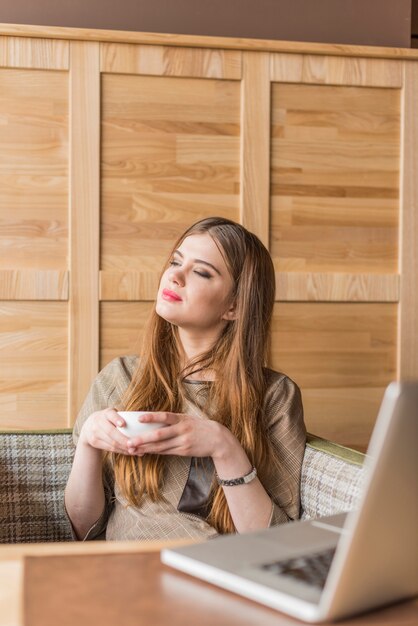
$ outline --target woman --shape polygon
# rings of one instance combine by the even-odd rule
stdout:
[[[76,539],[93,539],[106,530],[106,539],[169,539],[183,537],[209,538],[221,533],[251,531],[298,518],[300,502],[300,474],[305,444],[305,430],[300,392],[296,384],[284,375],[264,368],[275,292],[274,269],[270,255],[258,238],[240,225],[222,218],[208,218],[194,224],[178,239],[161,277],[157,298],[145,336],[143,353],[140,358],[126,357],[115,359],[98,375],[80,412],[74,430],[76,452],[65,495],[66,508]],[[116,410],[123,410],[149,411],[140,421],[163,423],[164,427],[134,438],[125,437],[118,429],[124,422]]]

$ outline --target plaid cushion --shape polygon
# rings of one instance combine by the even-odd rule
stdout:
[[[364,455],[316,438],[311,438],[306,447],[302,469],[301,486],[302,519],[309,519],[346,511],[355,508],[359,500],[362,485],[365,475],[364,469],[361,465]]]
[[[0,433],[0,543],[60,541],[71,540],[71,531],[64,510],[64,501],[63,494],[72,463],[73,449],[71,431],[52,433]]]
[[[74,450],[71,431],[58,432],[16,432],[0,433],[0,543],[63,541],[72,541],[71,529],[64,510],[64,490],[70,472]],[[307,519],[349,510],[355,506],[358,500],[364,475],[362,465],[363,455],[318,438],[308,436],[302,470],[301,496],[302,500],[302,518]]]

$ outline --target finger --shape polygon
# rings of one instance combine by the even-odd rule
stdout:
[[[122,416],[120,416],[116,409],[112,408],[111,408],[104,410],[104,414],[107,420],[113,424],[115,426],[126,426],[126,422]]]
[[[135,448],[139,446],[169,439],[171,439],[179,435],[178,430],[175,425],[171,426],[165,426],[156,430],[145,433],[143,435],[129,438],[128,446]]]
[[[131,453],[136,454],[169,454],[169,450],[177,449],[178,450],[183,449],[183,455],[186,455],[184,448],[181,444],[181,438],[176,437],[169,440],[163,441],[147,444],[140,445],[133,449],[128,446],[128,450],[135,450]]]
[[[179,422],[182,418],[182,415],[177,413],[163,412],[150,412],[140,416],[139,420],[144,423],[151,422],[162,423],[168,425],[172,425]]]
[[[106,435],[106,433],[102,433],[95,436],[91,444],[94,447],[102,450],[108,452],[127,454],[127,448],[125,444],[125,446],[121,446],[115,442],[112,438]]]

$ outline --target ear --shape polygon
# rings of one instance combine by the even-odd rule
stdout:
[[[221,320],[231,321],[237,319],[237,315],[235,303],[233,303],[222,316]]]

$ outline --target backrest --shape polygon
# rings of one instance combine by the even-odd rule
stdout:
[[[64,490],[71,468],[74,449],[70,430],[50,432],[0,432],[0,543],[63,541],[71,540],[70,527],[64,512]]]
[[[301,485],[301,491],[302,519],[309,519],[346,511],[354,508],[358,502],[365,473],[363,468],[364,454],[315,436],[308,434],[302,468]]]
[[[64,511],[64,490],[71,468],[74,451],[70,429],[50,432],[0,432],[0,543],[67,541],[72,539],[68,520]],[[302,470],[301,496],[302,500],[302,518],[311,518],[348,510],[354,507],[359,496],[363,477],[362,463],[364,455],[308,434],[306,450]]]

